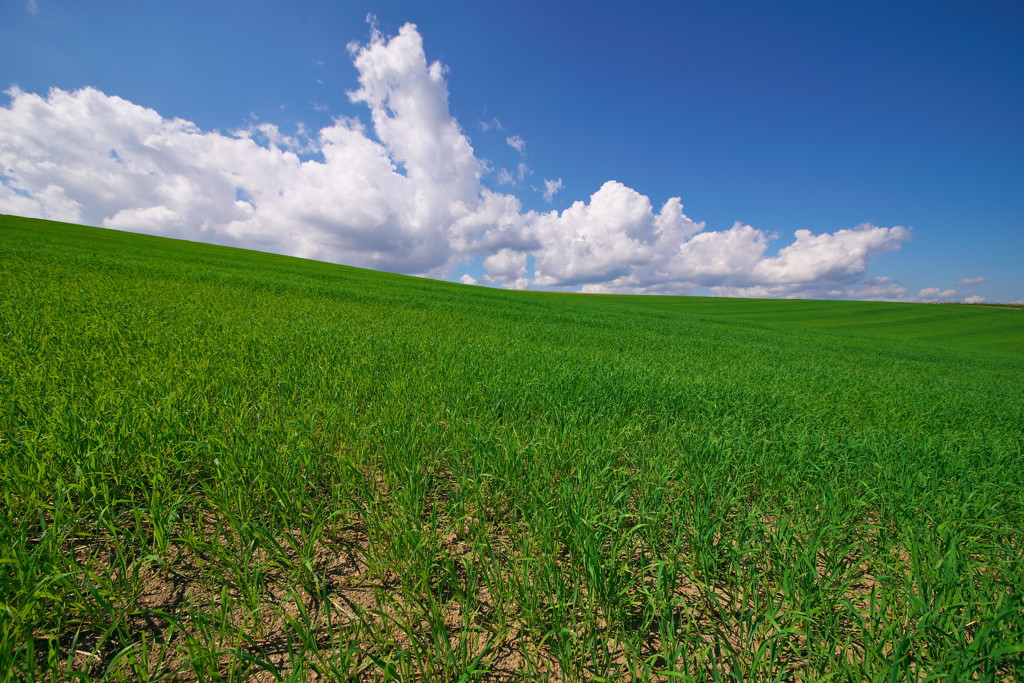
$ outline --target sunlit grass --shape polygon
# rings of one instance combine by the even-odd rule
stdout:
[[[0,597],[0,671],[3,679],[212,680],[399,680],[556,679],[571,680],[1014,680],[1024,666],[1024,354],[1024,311],[923,305],[618,297],[503,292],[129,234],[0,216]]]

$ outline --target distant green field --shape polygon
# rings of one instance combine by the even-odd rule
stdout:
[[[504,291],[379,273],[281,256],[0,215],[0,680],[838,680],[1021,680],[1024,662],[1024,310],[884,303],[606,296]]]
[[[806,300],[776,300],[769,303],[763,300],[683,297],[665,297],[665,302],[650,301],[651,297],[618,297],[625,305],[666,310],[684,309],[688,314],[731,318],[742,322],[806,326],[837,331],[847,335],[856,334],[922,341],[938,344],[954,344],[1024,353],[1024,310],[1008,307],[931,305],[872,302],[845,302]]]

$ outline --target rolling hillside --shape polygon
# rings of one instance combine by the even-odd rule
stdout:
[[[1024,667],[1024,311],[975,306],[614,296],[498,291],[241,250],[0,215],[0,678],[35,680],[632,680],[1014,679]]]

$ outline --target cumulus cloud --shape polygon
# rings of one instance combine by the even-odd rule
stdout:
[[[931,287],[920,290],[916,298],[917,301],[932,303],[952,302],[958,300],[958,291],[954,289],[943,290],[937,287]]]
[[[544,179],[545,191],[544,189],[543,196],[546,201],[550,203],[555,195],[563,188],[563,180],[561,178],[554,180]]]
[[[986,301],[985,297],[974,295],[976,296],[971,296],[964,298],[963,302],[969,304],[976,304],[983,303]]]
[[[968,277],[967,278],[963,278],[957,281],[956,285],[960,287],[969,287],[978,285],[983,284],[987,282],[987,277]]]
[[[522,251],[506,248],[487,257],[483,263],[486,272],[485,281],[492,283],[498,283],[516,288],[522,288],[529,282],[526,278],[527,255]]]
[[[602,292],[685,293],[707,286],[716,295],[910,299],[900,284],[867,275],[871,259],[911,238],[908,228],[865,225],[823,234],[797,229],[792,240],[776,248],[777,238],[745,223],[715,231],[685,215],[680,197],[672,197],[656,208],[649,197],[613,179],[561,212],[524,211],[518,197],[485,188],[480,179],[488,171],[450,111],[445,70],[439,62],[427,62],[420,33],[409,23],[389,38],[373,28],[367,44],[349,46],[359,81],[348,97],[369,109],[371,126],[344,117],[315,132],[301,128],[288,135],[272,124],[253,122],[229,133],[203,130],[187,120],[163,118],[158,112],[90,87],[71,92],[53,88],[46,96],[9,89],[10,105],[0,108],[0,211],[252,248],[409,274],[446,277],[464,260],[482,259],[486,283],[518,288],[537,287]],[[523,183],[532,170],[523,163],[496,173],[499,186]],[[564,187],[561,179],[544,181],[543,196],[549,201]],[[956,292],[926,289],[918,294],[921,299],[952,297]],[[526,149],[522,137],[508,136],[507,143],[521,153]],[[501,129],[496,118],[482,129]]]
[[[0,197],[0,210],[257,248],[375,268],[420,274],[440,274],[457,257],[455,225],[466,224],[485,203],[479,182],[482,168],[463,132],[448,111],[448,93],[440,63],[427,64],[416,27],[407,24],[389,41],[375,31],[368,45],[353,47],[353,59],[359,73],[359,87],[348,96],[368,106],[376,139],[356,120],[339,119],[307,141],[285,135],[270,123],[250,126],[227,135],[202,131],[188,121],[163,118],[156,112],[88,87],[71,93],[54,89],[45,97],[10,89],[11,105],[0,111],[0,160],[6,191]],[[323,161],[299,159],[303,152],[318,151]]]
[[[565,211],[540,215],[532,222],[540,247],[535,253],[536,284],[548,287],[583,287],[584,291],[611,292],[681,293],[705,286],[724,296],[823,296],[837,287],[864,283],[868,264],[873,255],[897,248],[911,235],[908,229],[864,225],[830,234],[814,235],[804,230],[796,231],[794,242],[782,248],[776,256],[767,256],[773,237],[749,225],[737,223],[727,230],[710,231],[684,214],[680,198],[671,198],[656,212],[649,198],[615,181],[609,181],[586,202],[576,202]]]
[[[814,235],[809,230],[798,230],[794,233],[795,241],[781,250],[777,257],[761,260],[750,275],[753,279],[773,283],[846,282],[859,279],[866,273],[869,260],[874,255],[897,248],[901,242],[909,238],[909,231],[899,226],[890,228],[880,227],[864,224],[855,229],[837,231],[833,234]]]

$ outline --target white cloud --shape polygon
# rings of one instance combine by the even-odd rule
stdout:
[[[319,131],[287,134],[272,124],[253,122],[229,134],[203,131],[189,121],[165,118],[155,111],[89,87],[70,92],[54,88],[45,96],[9,89],[10,105],[0,108],[0,211],[239,246],[410,274],[446,277],[460,261],[482,258],[487,282],[509,287],[543,287],[613,292],[686,293],[703,286],[733,296],[805,296],[909,299],[906,289],[887,279],[867,276],[873,256],[897,248],[911,236],[907,228],[866,225],[817,235],[798,229],[793,241],[772,252],[775,237],[744,223],[716,232],[684,215],[680,197],[670,198],[656,210],[650,198],[618,182],[608,181],[589,197],[560,212],[524,212],[517,196],[487,190],[480,181],[487,168],[448,109],[448,90],[442,65],[427,62],[419,32],[409,23],[387,39],[375,27],[367,44],[350,46],[359,81],[350,98],[370,109],[371,130],[355,119],[340,118]],[[522,184],[532,171],[521,161],[514,170],[500,169],[496,181],[503,185]],[[543,181],[547,201],[564,187],[561,179]],[[926,289],[917,298],[954,296],[956,292]],[[507,144],[524,152],[522,137],[510,136]],[[480,127],[501,129],[494,118]]]
[[[249,247],[388,270],[438,275],[456,258],[454,227],[484,205],[480,185],[481,165],[456,121],[449,115],[447,88],[440,63],[427,64],[418,32],[408,24],[388,41],[375,31],[368,45],[352,48],[360,85],[349,97],[370,107],[376,140],[357,121],[340,119],[307,139],[285,135],[271,124],[250,125],[229,135],[202,131],[189,121],[162,118],[157,112],[90,88],[69,92],[53,89],[46,97],[10,90],[11,106],[0,109],[0,164],[7,189],[0,197],[0,210]],[[320,151],[323,161],[299,160],[299,152]],[[251,201],[237,201],[239,193]]]
[[[526,271],[526,254],[522,251],[506,248],[487,257],[483,263],[486,272],[485,279],[489,282],[513,282],[523,277]]]
[[[862,281],[852,286],[842,286],[830,289],[823,289],[818,283],[779,285],[756,285],[748,287],[712,287],[713,294],[721,296],[771,298],[818,298],[927,303],[953,303],[961,300],[958,290],[933,287],[921,289],[917,294],[911,295],[908,288],[892,281],[889,277],[881,276]],[[984,297],[970,296],[962,299],[966,303],[980,303],[985,301]]]
[[[963,278],[957,281],[956,285],[960,287],[969,287],[978,285],[983,284],[987,282],[987,277],[966,277],[968,278]]]
[[[511,147],[521,154],[525,154],[525,148],[526,144],[522,137],[517,135],[513,136],[506,137],[506,143]]]
[[[708,285],[720,282],[748,283],[747,275],[763,261],[763,255],[768,246],[768,237],[758,229],[737,222],[728,231],[700,233],[678,248],[674,258],[665,264],[677,273],[686,273],[689,278]]]
[[[472,276],[468,274],[464,274],[458,279],[461,283],[469,285],[476,285],[478,281]]]
[[[895,283],[886,284],[882,278],[876,278],[851,286],[841,286],[829,288],[817,283],[773,285],[755,285],[747,287],[711,286],[713,295],[748,298],[802,299],[821,298],[851,300],[882,301],[911,301],[915,300],[907,296],[908,288]]]
[[[503,130],[503,127],[499,119],[493,118],[489,121],[480,121],[478,124],[481,129],[486,132],[494,129],[499,130]]]
[[[545,190],[544,191],[543,196],[546,201],[550,203],[555,195],[563,188],[563,180],[561,178],[554,180],[544,179]]]
[[[954,289],[943,290],[937,287],[930,287],[920,290],[915,299],[917,301],[931,303],[950,302],[958,299],[958,291]]]
[[[905,301],[909,290],[904,286],[891,282],[891,278],[883,276],[857,286],[836,291],[835,298],[875,301]]]
[[[911,235],[902,227],[885,228],[868,225],[817,236],[802,230],[795,233],[796,240],[773,256],[767,256],[773,238],[752,226],[738,223],[725,231],[709,231],[685,215],[679,198],[671,198],[656,214],[648,197],[612,180],[591,197],[589,204],[577,202],[564,211],[540,215],[531,223],[541,247],[535,251],[537,285],[549,287],[584,287],[585,291],[664,293],[684,293],[705,285],[718,294],[737,296],[827,296],[829,291],[867,283],[867,266],[873,255],[896,248]]]
[[[865,275],[870,258],[879,253],[899,248],[899,243],[909,238],[909,231],[902,227],[885,228],[865,224],[853,229],[837,231],[833,234],[813,235],[809,230],[798,230],[794,233],[796,241],[780,250],[778,257],[761,260],[750,275],[753,279],[769,283],[845,282],[860,278]]]
[[[658,213],[654,212],[649,198],[615,181],[609,181],[591,196],[589,204],[578,201],[561,213],[553,212],[536,216],[531,227],[541,247],[535,251],[536,284],[549,287],[568,287],[592,285],[587,291],[599,291],[593,288],[599,286],[614,291],[631,291],[649,286],[658,276],[656,269],[686,238],[704,228],[682,214],[682,206],[678,198],[670,199]]]

